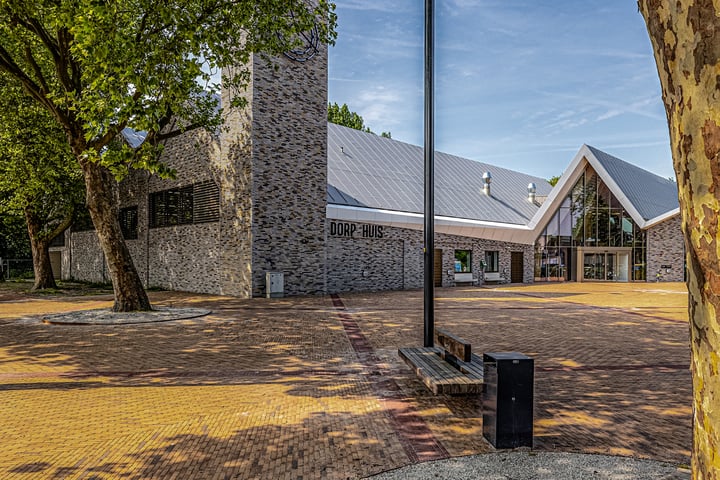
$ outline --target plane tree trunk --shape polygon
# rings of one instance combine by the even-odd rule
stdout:
[[[718,224],[720,213],[720,4],[711,0],[638,0],[638,6],[646,22],[656,61],[669,127],[674,167],[677,176],[683,233],[685,238],[688,276],[690,335],[692,359],[694,429],[693,437],[692,476],[698,480],[720,480],[720,325],[717,317],[720,312],[720,231]]]
[[[34,275],[33,291],[57,287],[52,270],[49,252],[49,240],[43,237],[42,230],[43,226],[38,218],[30,209],[25,209],[25,216],[31,247]]]
[[[30,205],[23,209],[30,241],[33,263],[34,279],[32,291],[57,287],[52,269],[49,252],[49,246],[53,239],[59,235],[63,234],[72,223],[73,213],[72,209],[68,210],[63,218],[59,218],[55,226],[48,225],[34,209],[34,205]]]
[[[87,206],[101,247],[105,256],[114,292],[114,300],[113,311],[120,312],[151,310],[151,305],[122,234],[118,218],[117,183],[108,169],[96,163],[85,160],[79,155],[79,161],[85,178]]]

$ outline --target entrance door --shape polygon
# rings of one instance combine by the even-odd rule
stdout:
[[[435,249],[434,252],[434,287],[442,287],[442,249]]]
[[[630,253],[618,253],[617,257],[616,280],[620,282],[628,282],[629,278],[629,261]]]
[[[624,252],[608,253],[604,252],[602,253],[584,253],[583,263],[584,267],[583,272],[583,280],[610,281],[627,282],[629,269],[629,253]]]
[[[511,283],[523,283],[524,269],[524,261],[523,252],[511,252]]]

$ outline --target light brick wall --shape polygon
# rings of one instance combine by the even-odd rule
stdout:
[[[301,64],[280,56],[271,66],[258,56],[251,60],[251,83],[244,95],[248,102],[245,109],[230,109],[231,92],[223,91],[222,102],[226,109],[226,123],[218,139],[203,131],[194,131],[167,141],[161,160],[178,172],[174,180],[164,180],[144,172],[133,172],[120,187],[121,207],[138,206],[138,239],[127,242],[140,277],[147,286],[248,297],[265,293],[265,271],[285,272],[285,293],[291,295],[324,293],[326,289],[325,217],[327,178],[327,49],[323,47],[315,57]],[[173,226],[149,229],[148,194],[184,185],[213,180],[220,187],[220,221],[206,224]],[[64,255],[75,259],[68,275],[79,280],[97,281],[101,255],[94,232],[73,235],[73,251]]]
[[[377,237],[378,226],[337,220],[328,220],[327,232],[328,270],[328,292],[386,290],[423,288],[423,231],[381,226],[382,237]],[[523,252],[523,281],[530,284],[533,280],[533,246],[442,234],[435,234],[435,249],[442,249],[442,286],[454,286],[454,250],[471,250],[472,275],[482,283],[480,261],[485,258],[485,251],[499,251],[500,275],[506,281],[510,280],[511,252]]]
[[[680,214],[669,219],[648,229],[647,234],[647,281],[656,281],[657,272],[661,272],[661,281],[684,281],[684,241],[681,229],[681,223]],[[661,267],[671,265],[670,269]]]

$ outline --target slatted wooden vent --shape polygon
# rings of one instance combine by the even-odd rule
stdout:
[[[149,200],[150,220],[150,227],[159,227],[193,223],[193,185],[152,193],[151,192]]]
[[[219,220],[219,187],[212,181],[206,181],[184,187],[151,193],[149,199],[150,228],[185,224],[215,222]]]
[[[138,239],[137,225],[138,227],[138,209],[136,205],[135,206],[121,209],[119,213],[119,221],[123,237],[128,240]]]
[[[219,188],[213,180],[194,184],[194,191],[193,195],[194,205],[194,223],[202,223],[219,221]]]

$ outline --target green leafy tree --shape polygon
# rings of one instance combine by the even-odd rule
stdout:
[[[332,5],[322,0],[309,7],[305,0],[291,0],[260,2],[248,0],[130,0],[104,1],[51,0],[0,0],[0,71],[6,72],[40,105],[47,110],[64,132],[71,151],[82,169],[87,195],[87,206],[108,265],[115,296],[114,311],[149,310],[151,306],[121,232],[116,201],[116,183],[132,169],[141,169],[164,176],[173,174],[158,161],[163,141],[195,128],[215,129],[222,121],[213,94],[219,87],[212,83],[212,72],[232,67],[233,76],[223,76],[223,85],[236,93],[234,105],[242,105],[241,94],[250,79],[248,64],[254,53],[261,53],[268,58],[296,48],[302,43],[300,33],[316,28],[321,41],[333,42],[336,19]],[[125,144],[118,148],[108,148],[126,127],[147,132],[146,140],[136,150]]]
[[[554,176],[549,179],[548,178],[548,183],[550,183],[550,185],[554,187],[559,181],[561,177],[562,176]]]
[[[31,99],[18,87],[8,83],[5,75],[0,75],[0,84],[3,94],[0,98],[0,214],[24,218],[30,243],[35,277],[33,290],[56,287],[49,256],[49,245],[54,238],[62,234],[71,225],[75,208],[82,203],[84,194],[81,172],[71,153],[64,133],[46,110]]]
[[[369,127],[365,126],[363,118],[357,113],[350,110],[346,103],[340,106],[336,103],[328,103],[328,121],[335,124],[340,125],[358,130],[369,133],[374,133]],[[380,137],[391,138],[391,132],[382,132]]]
[[[340,106],[336,103],[328,103],[328,121],[340,125],[366,132],[371,133],[370,129],[364,125],[364,120],[358,113],[350,111],[346,103]]]

